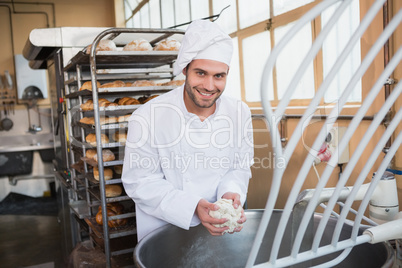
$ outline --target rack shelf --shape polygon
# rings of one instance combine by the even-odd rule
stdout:
[[[143,104],[96,107],[97,111],[93,110],[83,110],[80,106],[88,100],[95,98],[105,98],[111,102],[117,103],[119,98],[126,97],[136,98],[140,101],[144,97],[163,94],[177,88],[175,85],[163,85],[166,81],[173,80],[173,64],[177,57],[179,51],[123,51],[120,42],[117,51],[99,51],[93,58],[82,50],[78,52],[63,69],[64,73],[64,92],[63,97],[66,108],[66,121],[68,137],[69,161],[72,165],[71,174],[76,200],[70,206],[79,219],[84,219],[88,227],[90,237],[94,243],[104,249],[106,257],[110,262],[112,256],[127,254],[132,254],[137,240],[136,236],[134,204],[123,188],[121,196],[107,197],[100,190],[100,182],[94,178],[92,167],[98,167],[99,171],[107,167],[112,168],[123,164],[125,142],[115,142],[111,136],[118,131],[127,131],[129,116]],[[106,30],[98,35],[109,34],[123,38],[123,34],[132,35],[150,36],[149,42],[155,43],[172,35],[181,36],[185,33],[181,30],[159,29],[120,29],[114,28]],[[107,220],[127,218],[128,224],[122,227],[112,228],[97,224],[94,215],[97,206],[101,206],[104,210],[108,204],[114,202],[124,204],[126,210],[118,216],[107,216]],[[99,159],[99,163],[93,159],[84,156],[87,149],[110,149],[115,155],[116,159],[112,161],[104,161]],[[84,82],[96,80],[102,84],[120,80],[124,82],[125,87],[98,87],[91,90],[79,90],[79,86]],[[103,144],[98,140],[96,146],[86,142],[85,138],[90,133],[107,134],[110,142]],[[134,82],[140,80],[149,80],[155,82],[156,86],[138,87],[129,86]],[[109,180],[104,180],[105,186],[122,184],[121,177],[113,171],[114,177]],[[88,120],[89,125],[78,121],[85,117],[92,117],[100,120]],[[103,122],[99,127],[95,125],[94,121]],[[117,243],[116,241],[128,241],[128,243]],[[111,267],[110,263],[106,266]],[[112,123],[102,124],[106,122]]]
[[[99,69],[109,68],[113,67],[120,68],[136,68],[153,67],[153,68],[169,64],[176,60],[178,53],[177,51],[98,51],[96,57],[96,63]],[[89,69],[90,55],[80,51],[72,58],[68,64],[64,69],[64,71],[73,71],[76,65],[81,65]]]

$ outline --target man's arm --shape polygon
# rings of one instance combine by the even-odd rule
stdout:
[[[160,165],[160,158],[157,148],[152,148],[150,140],[149,130],[144,123],[146,120],[140,116],[133,115],[129,123],[129,127],[125,151],[122,179],[123,184],[126,192],[133,200],[145,213],[185,229],[189,228],[193,215],[200,198],[196,196],[190,195],[174,187],[172,183],[166,180]]]

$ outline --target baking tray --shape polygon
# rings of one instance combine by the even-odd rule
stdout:
[[[178,87],[176,86],[149,86],[145,87],[118,87],[102,88],[98,88],[98,93],[99,95],[120,93],[146,93],[150,94],[163,93],[170,91]],[[79,96],[92,96],[92,91],[90,90],[83,90],[74,92],[65,95],[65,98],[75,98]]]
[[[120,123],[116,123],[101,125],[101,130],[119,129],[126,128],[128,127],[128,122],[124,122]],[[95,125],[91,124],[84,124],[79,122],[75,122],[74,124],[83,128],[90,129],[95,129]]]
[[[124,188],[122,185],[123,191],[121,195],[120,196],[112,197],[107,197],[106,200],[107,203],[118,202],[127,200],[131,200],[131,198],[125,194],[127,193],[124,192]],[[88,188],[88,192],[97,199],[100,200],[101,200],[100,194],[100,190],[99,187],[94,187],[89,189]]]
[[[169,64],[176,60],[179,51],[98,51],[96,55],[96,59],[97,69],[108,68],[113,68],[113,66],[121,68],[141,68],[158,67],[164,65]],[[69,63],[65,66],[64,71],[76,71],[76,65],[89,65],[90,61],[90,56],[84,52],[80,51],[71,59]]]
[[[110,228],[109,226],[109,238],[116,238],[131,235],[135,235],[137,232],[134,218],[132,217],[133,218],[128,218],[128,224],[124,226],[120,227]],[[84,219],[91,228],[94,234],[99,238],[104,239],[103,230],[103,226],[98,224],[95,217],[92,217]]]
[[[112,161],[107,161],[102,163],[105,165],[103,165],[104,167],[111,166],[119,165],[123,165],[123,160],[116,160]],[[98,166],[98,162],[91,158],[85,157],[81,157],[81,160],[86,163],[92,166]]]

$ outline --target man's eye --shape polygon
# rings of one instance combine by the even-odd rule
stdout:
[[[220,78],[219,79],[224,77],[224,75],[220,74],[215,75],[216,78]]]
[[[203,72],[197,72],[197,75],[203,76],[205,73]]]

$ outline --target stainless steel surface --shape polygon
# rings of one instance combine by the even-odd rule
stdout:
[[[135,264],[139,267],[229,267],[244,267],[246,263],[262,215],[264,210],[246,210],[247,221],[244,225],[243,230],[239,233],[217,237],[211,236],[202,225],[185,230],[172,225],[167,225],[158,229],[147,236],[136,246],[134,253]],[[392,248],[387,242],[377,244],[363,244],[355,247],[346,259],[336,267],[370,268],[391,267],[394,261],[394,253]],[[269,224],[256,260],[256,264],[268,261],[272,243],[282,211],[275,210]],[[286,234],[279,251],[279,256],[285,256],[290,253],[292,237],[291,227],[288,223]],[[294,267],[308,267],[329,261],[340,254],[334,253],[326,256],[293,266]],[[331,217],[321,242],[324,246],[330,243],[336,220]],[[350,238],[352,226],[344,224],[340,240]],[[314,215],[314,228],[322,216]],[[312,237],[305,237],[308,242]]]
[[[5,152],[35,151],[53,148],[53,140],[52,133],[45,133],[43,134],[38,134],[34,135],[30,134],[29,135],[9,136],[4,136],[1,138],[0,153]]]
[[[46,60],[55,51],[59,48],[63,48],[63,58],[64,64],[67,64],[70,59],[80,51],[93,42],[96,36],[109,28],[95,27],[60,27],[56,28],[45,28],[32,30],[26,43],[23,50],[24,57],[30,61],[30,67],[33,69],[45,69],[49,67]],[[159,32],[152,33],[153,29],[128,29],[135,35],[119,35],[121,31],[127,31],[126,27],[121,29],[116,28],[116,29],[112,34],[118,33],[113,40],[117,45],[121,46],[128,43],[133,40],[143,38],[150,41],[151,43],[158,39],[161,36]],[[182,34],[175,34],[173,29],[171,36],[181,42]]]

